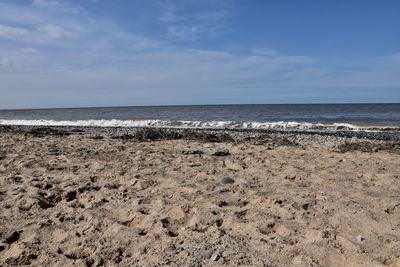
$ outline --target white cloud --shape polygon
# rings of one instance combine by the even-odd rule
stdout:
[[[67,1],[63,1],[49,0],[33,0],[32,5],[39,8],[43,8],[56,10],[60,10],[64,12],[71,13],[76,15],[81,14],[87,14],[86,10],[82,7],[78,5],[73,5]]]
[[[32,3],[34,6],[50,8],[54,8],[60,6],[61,4],[61,3],[57,1],[47,0],[33,0],[33,3]]]
[[[38,52],[37,51],[35,48],[29,47],[25,47],[27,48],[23,48],[20,50],[24,53],[31,54]]]
[[[183,50],[184,53],[188,53],[192,55],[200,58],[205,59],[222,60],[231,59],[234,57],[233,54],[230,53],[225,51],[211,50],[191,49],[187,49]]]
[[[230,10],[230,6],[223,3],[225,1],[205,1],[169,1],[157,2],[161,12],[159,19],[165,26],[168,32],[168,36],[178,41],[181,39],[186,40],[194,40],[204,36],[208,37],[211,36],[215,37],[229,30],[228,21],[231,16]]]
[[[284,69],[287,71],[288,68],[298,68],[298,66],[311,64],[314,60],[310,57],[297,55],[282,55],[277,51],[273,49],[267,48],[253,48],[248,56],[244,57],[243,62],[240,64],[245,64],[246,67],[252,66],[258,72],[262,72],[266,73],[280,70]]]
[[[190,22],[204,22],[213,22],[225,20],[229,18],[230,16],[229,12],[225,10],[216,11],[204,12],[195,12],[187,14],[181,15],[177,15],[173,12],[175,11],[167,10],[161,15],[160,20],[161,21],[165,23]]]
[[[257,55],[267,56],[271,57],[279,55],[278,54],[278,52],[276,50],[268,48],[254,48],[253,47],[252,52]]]
[[[168,33],[170,37],[181,39],[187,39],[192,40],[197,39],[198,29],[197,27],[193,25],[188,25],[190,26],[169,26],[168,29]]]
[[[28,30],[24,28],[14,27],[9,26],[1,24],[0,25],[0,37],[13,39],[15,38],[19,39],[20,38],[24,38],[22,39],[28,38],[32,35],[31,31]]]
[[[52,24],[40,25],[35,29],[31,30],[26,28],[16,27],[0,24],[0,38],[13,39],[23,41],[39,41],[39,42],[52,40],[59,39],[71,39],[79,37],[79,35],[66,30],[60,26]]]
[[[295,56],[283,56],[277,57],[276,56],[275,61],[280,63],[283,64],[308,64],[313,62],[313,59],[307,56],[299,56],[293,55]]]
[[[51,39],[75,38],[79,37],[79,35],[74,33],[72,33],[66,30],[60,26],[52,24],[49,24],[38,27],[38,31],[41,35],[42,34],[47,37],[47,38],[53,40]]]

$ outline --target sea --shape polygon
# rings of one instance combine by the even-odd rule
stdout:
[[[55,126],[85,126],[108,127],[142,127],[175,128],[218,129],[265,129],[311,131],[400,131],[400,104],[259,104],[255,105],[210,105],[154,106],[110,107],[76,108],[42,109],[8,110],[0,110],[0,125]]]

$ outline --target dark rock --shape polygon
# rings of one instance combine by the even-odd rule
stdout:
[[[178,235],[178,233],[170,230],[168,232],[167,230],[167,235],[171,237],[177,237]]]
[[[23,179],[21,176],[17,175],[13,176],[7,179],[8,180],[9,180],[16,183],[21,183]]]
[[[51,147],[48,149],[49,153],[54,154],[58,154],[59,150],[55,147]]]
[[[129,140],[134,139],[135,137],[134,135],[126,134],[122,134],[124,135],[120,135],[111,137],[113,139]]]
[[[77,191],[74,190],[72,191],[67,192],[66,197],[66,201],[68,202],[73,200],[76,199],[77,195]]]
[[[315,206],[316,204],[316,200],[315,198],[311,198],[309,199],[302,205],[303,209],[307,210],[310,206]]]
[[[289,174],[285,176],[284,179],[289,180],[295,180],[296,178],[296,174]]]
[[[223,142],[233,142],[234,138],[228,134],[224,133],[220,134],[221,133],[215,134],[206,131],[202,131],[188,130],[187,129],[181,132],[184,139],[192,140],[196,140],[206,142],[218,143]]]
[[[46,182],[43,188],[44,190],[48,190],[54,187],[53,186],[52,184],[47,182],[47,184]]]
[[[190,148],[186,149],[185,148],[182,152],[182,154],[188,155],[195,154],[204,154],[204,151],[200,149]]]
[[[395,211],[395,210],[400,208],[400,203],[395,203],[397,204],[394,204],[389,207],[385,209],[385,212],[389,214],[393,214]]]
[[[104,139],[104,137],[99,135],[97,135],[89,137],[94,140],[99,140]]]
[[[20,233],[17,231],[15,231],[13,232],[5,238],[5,243],[10,244],[11,244],[19,240],[20,236]]]
[[[163,228],[169,228],[170,224],[171,224],[170,220],[171,219],[167,217],[167,218],[162,219],[161,221]]]
[[[41,198],[37,198],[38,202],[36,203],[38,204],[40,208],[44,209],[53,208],[54,206],[54,204],[46,200]]]
[[[48,135],[63,136],[67,136],[73,133],[70,132],[61,130],[49,127],[36,127],[32,129],[26,132],[36,137],[43,137]]]
[[[378,144],[367,141],[359,141],[355,142],[348,142],[341,144],[337,146],[335,151],[338,152],[343,153],[351,151],[355,151],[370,152],[386,151],[394,153],[399,153],[400,151],[400,143],[398,142],[387,142],[383,144]]]
[[[228,149],[214,149],[210,150],[209,154],[215,156],[226,156],[230,155],[230,153]]]
[[[215,221],[215,222],[217,226],[217,227],[221,227],[223,223],[223,219],[219,219]]]
[[[146,141],[151,140],[149,141],[162,140],[168,140],[181,139],[183,135],[178,132],[174,131],[169,131],[164,129],[150,128],[145,128],[137,131],[134,136],[137,140],[142,141]]]
[[[190,155],[191,154],[204,154],[206,153],[213,156],[225,156],[230,155],[230,154],[229,150],[225,149],[210,149],[192,148],[187,148],[189,149],[184,149],[182,152],[182,154]]]
[[[109,183],[106,183],[103,187],[107,189],[118,189],[118,188],[120,185],[116,183],[112,182],[107,182]]]
[[[137,233],[139,236],[143,236],[147,235],[147,231],[143,229],[139,229]]]
[[[221,179],[221,182],[224,184],[233,184],[235,182],[232,178],[228,177],[225,177]]]

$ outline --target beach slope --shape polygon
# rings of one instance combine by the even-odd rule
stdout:
[[[178,134],[152,135],[147,132],[134,135],[114,135],[95,131],[23,130],[3,127],[0,132],[0,265],[69,266],[73,265],[88,266],[116,265],[127,266],[324,266],[400,266],[400,147],[398,142],[329,136],[276,135],[264,133],[250,137],[238,138],[215,134],[197,134],[192,138]]]

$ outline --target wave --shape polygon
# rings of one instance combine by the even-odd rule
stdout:
[[[115,119],[107,120],[25,120],[10,120],[0,119],[0,125],[29,126],[62,126],[85,127],[140,127],[163,128],[192,129],[260,129],[293,130],[316,131],[330,130],[335,131],[400,131],[400,126],[363,126],[344,123],[322,124],[324,123],[292,122],[287,122],[283,121],[273,122],[251,122],[229,121],[196,121],[174,120],[119,120]]]

